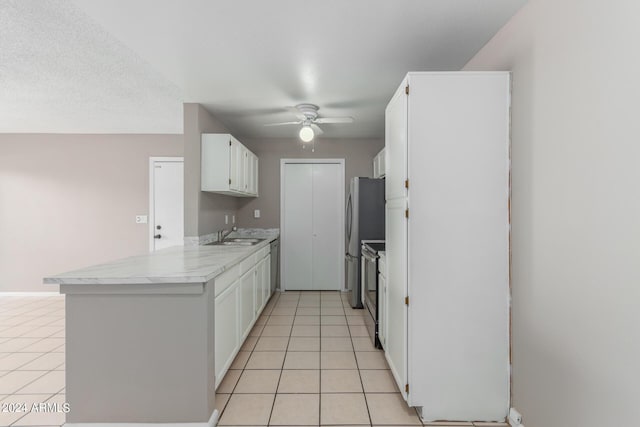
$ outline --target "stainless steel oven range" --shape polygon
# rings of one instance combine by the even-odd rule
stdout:
[[[376,348],[382,348],[378,335],[378,262],[379,258],[378,251],[385,251],[385,242],[382,240],[362,240],[362,264],[361,269],[363,297],[363,305],[366,311],[365,316],[365,323],[373,343]]]

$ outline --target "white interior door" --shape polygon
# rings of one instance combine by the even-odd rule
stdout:
[[[183,160],[180,158],[175,160],[151,160],[150,240],[150,250],[156,250],[178,245],[183,245],[184,241],[183,184]]]
[[[282,285],[285,290],[338,290],[343,288],[344,218],[344,163],[335,161],[288,163],[283,159],[281,179],[282,199],[281,205],[282,251]]]
[[[312,244],[311,233],[313,228],[312,221],[312,169],[310,164],[285,164],[282,177],[283,199],[281,217],[283,231],[281,249],[283,266],[282,273],[282,283],[290,290],[312,290]]]
[[[342,186],[341,165],[335,164],[312,164],[313,187],[312,192],[312,214],[313,218],[312,231],[312,253],[313,257],[312,272],[312,289],[317,290],[336,290],[341,288],[340,268],[343,263],[342,253],[344,252],[342,244],[344,237],[344,232],[339,219],[343,213],[339,190]]]

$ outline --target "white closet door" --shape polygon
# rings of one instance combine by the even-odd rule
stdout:
[[[342,185],[341,173],[342,173],[341,165],[335,164],[311,164],[313,173],[312,206],[313,223],[312,236],[313,245],[312,286],[314,290],[339,290],[341,285],[340,276],[340,264],[343,260],[343,254],[342,244],[344,235],[339,219],[343,214],[339,191]]]
[[[284,201],[282,214],[284,234],[281,248],[283,263],[282,281],[285,289],[290,290],[312,290],[312,263],[313,259],[311,234],[313,229],[312,222],[312,164],[286,164],[283,172],[284,176],[283,195]]]

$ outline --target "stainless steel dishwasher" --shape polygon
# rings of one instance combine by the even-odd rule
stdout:
[[[279,237],[270,243],[271,268],[271,295],[275,290],[280,288],[280,272],[279,265],[280,267],[279,258]]]

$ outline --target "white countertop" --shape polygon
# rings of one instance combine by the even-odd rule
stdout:
[[[84,284],[102,284],[107,285],[116,284],[201,283],[207,282],[252,254],[269,245],[271,240],[278,237],[278,233],[263,237],[265,240],[253,246],[177,246],[141,255],[125,258],[110,262],[43,278],[45,284],[79,285]]]

